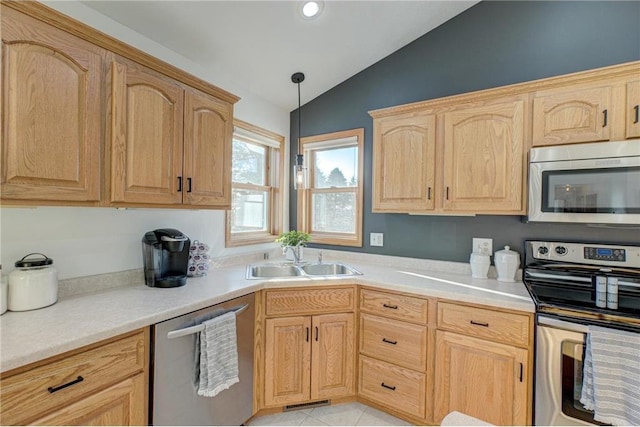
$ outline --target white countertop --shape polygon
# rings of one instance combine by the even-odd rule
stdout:
[[[156,323],[262,289],[272,287],[292,287],[310,285],[358,284],[434,297],[530,312],[535,312],[535,305],[522,282],[506,283],[491,279],[472,279],[469,274],[436,272],[416,263],[417,267],[406,265],[387,266],[356,261],[346,263],[361,271],[364,275],[341,278],[315,278],[303,277],[263,280],[245,280],[246,264],[210,269],[208,276],[200,278],[189,278],[186,286],[166,289],[146,287],[142,280],[133,285],[113,288],[96,292],[61,297],[56,304],[42,309],[25,312],[7,312],[0,317],[0,371],[3,372],[86,345]],[[376,261],[386,258],[379,256]]]

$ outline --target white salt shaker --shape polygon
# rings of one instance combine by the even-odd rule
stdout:
[[[505,246],[504,250],[496,251],[494,255],[494,261],[498,275],[497,280],[505,282],[515,282],[515,278],[518,268],[520,265],[520,258],[519,253],[511,250],[509,246]]]

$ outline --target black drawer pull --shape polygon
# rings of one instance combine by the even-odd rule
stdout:
[[[178,187],[177,191],[180,192],[182,192],[183,183],[182,178],[182,176],[179,176],[177,177],[178,181]]]
[[[386,385],[383,381],[381,384],[382,387],[392,390],[393,391],[397,388],[394,386],[390,386]]]
[[[192,192],[192,179],[193,178],[189,177],[187,179],[187,192],[190,193]]]
[[[58,391],[78,383],[82,382],[84,379],[82,376],[78,376],[77,379],[74,380],[62,385],[54,387],[49,387],[48,390],[50,393],[54,393]]]
[[[398,306],[396,305],[392,305],[384,303],[383,306],[383,307],[396,310],[397,308],[398,310]]]
[[[632,123],[637,124],[640,120],[640,105],[636,105],[634,108],[635,116],[634,122]]]
[[[389,340],[385,338],[383,338],[382,341],[386,343],[393,344],[391,345],[396,345],[397,343],[397,341]]]
[[[606,109],[604,110],[603,111],[603,124],[602,126],[603,128],[607,126],[608,118],[608,110]]]
[[[472,320],[471,319],[470,324],[484,327],[488,327],[490,325],[487,323],[481,322],[477,322]]]

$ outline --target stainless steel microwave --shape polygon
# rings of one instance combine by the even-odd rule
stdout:
[[[562,222],[600,224],[640,225],[640,139],[615,142],[606,142],[577,144],[532,148],[530,152],[529,171],[529,197],[528,220],[532,222]]]

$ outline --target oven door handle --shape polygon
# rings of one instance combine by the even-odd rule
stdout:
[[[565,321],[547,317],[539,316],[537,320],[538,325],[554,327],[560,329],[581,333],[588,333],[588,326],[582,324],[570,322]]]

